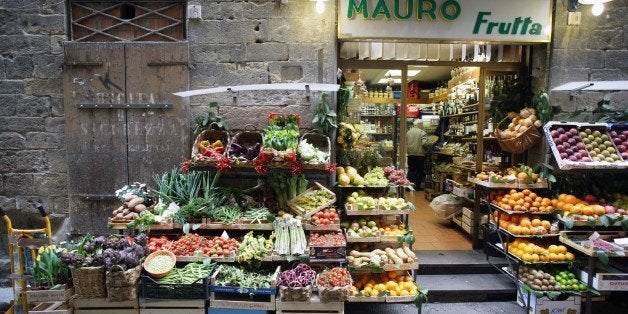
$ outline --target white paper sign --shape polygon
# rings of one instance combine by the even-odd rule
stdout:
[[[385,0],[339,0],[339,39],[396,39],[419,40],[460,41],[481,41],[518,43],[549,42],[551,33],[551,1],[544,0]]]

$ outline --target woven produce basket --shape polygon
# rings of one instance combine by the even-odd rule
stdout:
[[[279,287],[280,299],[282,301],[301,301],[305,302],[310,300],[312,293],[312,287],[313,286],[309,285],[305,287],[291,287],[281,286]]]
[[[323,134],[316,132],[309,132],[302,135],[299,142],[305,140],[319,150],[324,152],[328,154],[329,158],[331,158],[331,142],[329,137]],[[303,166],[308,168],[315,167],[324,167],[325,163],[319,163],[305,162]]]
[[[110,271],[106,273],[107,300],[116,302],[133,300],[137,300],[138,289],[137,289],[142,267],[139,264],[137,267],[123,271]]]
[[[533,126],[531,126],[517,136],[517,137],[508,139],[504,139],[500,136],[502,131],[495,127],[495,136],[502,150],[512,153],[516,154],[520,154],[526,151],[535,145],[541,139],[541,135],[537,128]],[[508,118],[504,118],[498,125],[502,124]]]
[[[148,273],[150,277],[159,279],[164,277],[169,274],[174,267],[176,263],[176,256],[171,252],[167,250],[158,250],[148,255],[143,264],[144,270]],[[169,263],[164,271],[160,272],[156,272],[149,267],[150,263],[154,258],[159,256],[167,256],[170,258]]]
[[[71,268],[71,273],[76,296],[80,298],[97,298],[106,296],[105,279],[105,270],[103,266],[91,267]]]
[[[226,153],[226,149],[228,145],[231,138],[229,133],[224,130],[219,130],[216,124],[211,123],[208,130],[205,130],[200,133],[195,140],[192,149],[192,160],[195,161],[197,160],[196,155],[200,153],[198,146],[199,143],[204,140],[208,140],[211,143],[216,142],[214,141],[220,140],[225,148],[225,155]],[[204,162],[205,160],[200,159]]]
[[[318,287],[318,292],[320,299],[322,303],[337,302],[345,302],[350,294],[350,285],[344,287],[335,287],[331,288],[323,287]]]
[[[248,148],[253,146],[257,144],[263,145],[264,136],[263,132],[258,130],[255,126],[249,124],[245,126],[243,130],[236,133],[232,140],[229,143],[229,149],[227,149],[227,157],[233,160],[238,160],[239,164],[248,163],[252,163],[254,159],[248,160],[240,155],[240,157],[231,155],[229,154],[231,145],[235,143],[243,147]]]

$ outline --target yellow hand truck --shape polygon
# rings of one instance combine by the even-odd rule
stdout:
[[[39,229],[14,229],[11,220],[1,207],[0,210],[0,215],[5,222],[7,227],[8,243],[8,251],[11,261],[10,267],[13,292],[15,300],[13,310],[9,309],[6,313],[27,313],[29,307],[26,293],[28,282],[32,277],[27,271],[27,264],[31,263],[35,260],[38,247],[52,244],[52,230],[50,220],[42,205],[38,204],[36,207],[43,218],[44,222],[44,227]]]

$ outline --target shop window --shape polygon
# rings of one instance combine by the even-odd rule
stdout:
[[[151,1],[147,0],[131,1],[97,1],[69,0],[69,19],[71,40],[79,42],[118,42],[141,41],[176,42],[185,40],[185,25],[186,1],[179,0],[163,1]]]

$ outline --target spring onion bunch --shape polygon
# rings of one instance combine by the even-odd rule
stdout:
[[[274,252],[280,255],[301,255],[305,253],[307,249],[307,242],[301,221],[289,215],[284,215],[284,216],[275,220],[273,224],[276,238]]]

